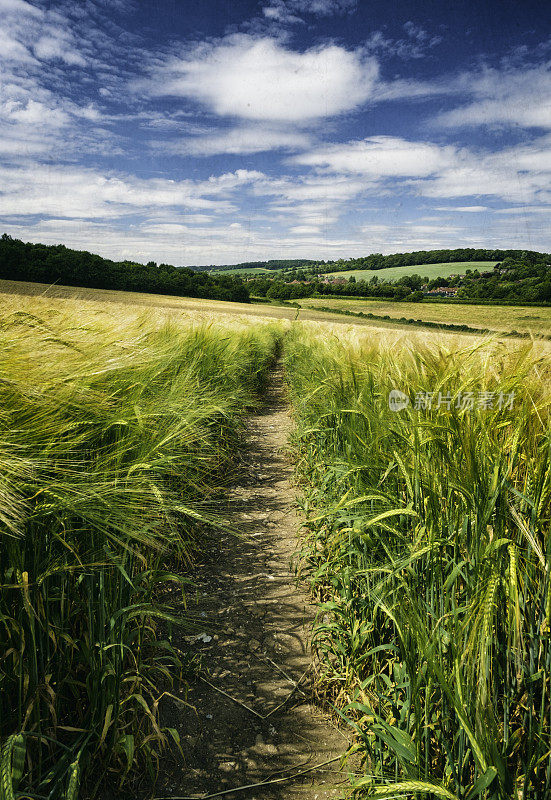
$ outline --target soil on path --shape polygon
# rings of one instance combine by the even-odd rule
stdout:
[[[201,651],[202,672],[211,685],[200,678],[192,680],[187,700],[195,711],[170,701],[163,709],[163,724],[176,727],[181,738],[185,763],[165,759],[155,793],[157,797],[199,797],[231,788],[287,776],[343,755],[349,744],[346,736],[310,697],[311,656],[309,644],[315,608],[304,587],[298,586],[291,566],[301,524],[295,506],[291,467],[285,449],[291,425],[281,371],[276,368],[261,409],[248,421],[239,474],[229,493],[228,516],[241,537],[227,536],[193,569],[197,592],[189,610],[192,615],[205,618],[204,636],[191,645]],[[338,759],[295,779],[224,795],[230,800],[336,800],[343,797],[348,782]],[[266,715],[283,702],[283,706],[265,719]],[[225,691],[234,701],[212,687]],[[257,712],[257,717],[239,703]]]

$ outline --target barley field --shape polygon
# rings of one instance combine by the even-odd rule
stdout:
[[[148,309],[190,319],[202,319],[206,320],[235,318],[255,324],[259,320],[278,320],[291,322],[297,319],[307,322],[323,322],[332,325],[359,326],[373,329],[376,333],[393,330],[411,331],[412,327],[400,322],[401,317],[447,324],[465,324],[470,327],[507,332],[514,330],[526,334],[551,335],[551,308],[541,307],[466,305],[423,303],[398,303],[357,299],[323,298],[305,298],[298,301],[301,308],[268,304],[250,304],[121,291],[72,287],[17,281],[0,280],[0,303],[11,302],[17,297],[37,298],[46,303],[66,300],[77,302],[86,308],[98,304],[113,304],[128,307]],[[337,312],[343,310],[390,317],[385,320],[371,320],[360,317],[347,318]],[[323,308],[334,308],[336,313],[320,310]]]
[[[319,661],[319,691],[338,711],[355,735],[354,751],[362,756],[363,774],[354,775],[354,797],[467,798],[540,800],[550,795],[551,556],[550,373],[549,356],[532,345],[514,346],[496,341],[447,344],[436,338],[374,340],[358,332],[322,341],[309,328],[296,329],[287,340],[285,362],[297,423],[294,450],[307,520],[301,567],[321,605],[313,638]],[[398,406],[389,407],[392,389],[401,393]]]
[[[222,485],[238,438],[244,412],[254,406],[281,333],[263,320],[253,326],[240,320],[174,318],[162,312],[144,313],[144,308],[13,297],[2,305],[0,316],[0,498],[0,733],[3,743],[0,759],[0,796],[8,800],[19,797],[73,798],[95,794],[107,770],[118,775],[119,786],[138,767],[153,779],[159,757],[167,745],[179,746],[177,731],[162,726],[158,713],[160,685],[168,692],[185,667],[171,642],[170,627],[194,624],[185,614],[185,584],[179,566],[191,558],[204,530],[224,524],[212,514],[211,501]]]
[[[245,415],[254,414],[279,351],[296,428],[290,444],[305,527],[299,541],[299,572],[320,607],[313,633],[317,701],[351,731],[355,764],[349,790],[357,799],[394,797],[459,800],[540,800],[551,793],[550,673],[551,588],[550,343],[355,325],[351,320],[293,322],[245,312],[236,304],[194,301],[113,293],[48,297],[30,284],[27,295],[1,295],[0,468],[0,798],[89,799],[104,791],[106,777],[122,796],[139,772],[153,785],[164,758],[184,744],[158,711],[162,696],[178,699],[189,669],[184,650],[174,645],[173,631],[195,632],[197,621],[188,609],[186,568],[208,537],[232,535],[218,502],[242,442]]]
[[[305,298],[298,301],[303,308],[310,309],[325,307],[352,312],[372,313],[378,316],[390,316],[389,324],[394,319],[398,320],[402,317],[437,323],[466,325],[470,327],[504,332],[515,331],[536,335],[551,334],[551,307],[504,306],[476,304],[430,303],[432,302],[407,303],[373,300],[328,298]]]
[[[136,292],[55,285],[21,281],[0,280],[0,303],[10,302],[10,297],[26,297],[41,298],[44,302],[63,300],[75,301],[87,308],[90,303],[113,304],[161,311],[175,315],[183,314],[186,318],[211,320],[227,316],[248,319],[253,323],[261,319],[293,321],[296,317],[298,309],[290,306],[281,306],[264,303],[244,303],[192,298]],[[316,321],[325,321],[339,323],[347,322],[341,316],[312,309],[307,309],[299,311],[301,319]],[[361,325],[369,323],[359,317],[355,322]]]

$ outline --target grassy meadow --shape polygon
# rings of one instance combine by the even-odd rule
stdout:
[[[364,771],[353,779],[355,798],[417,797],[456,800],[540,800],[551,795],[551,642],[551,551],[550,368],[548,355],[536,345],[424,337],[375,339],[358,331],[321,340],[310,328],[296,329],[287,340],[285,363],[297,424],[294,448],[307,522],[301,570],[321,604],[313,638],[319,661],[319,692],[333,703],[356,736],[353,750],[361,755]],[[403,391],[404,407],[391,411],[388,398],[392,389]]]
[[[432,264],[426,264],[398,267],[390,267],[377,270],[353,270],[328,274],[338,277],[354,277],[358,280],[369,280],[376,275],[381,281],[395,281],[402,277],[417,274],[428,280],[438,277],[446,278],[454,274],[464,274],[467,269],[483,271],[491,271],[497,262],[493,261],[473,261],[469,262],[448,262]]]
[[[192,320],[134,307],[27,298],[4,298],[0,315],[1,364],[0,403],[0,554],[0,734],[3,744],[0,757],[0,796],[8,800],[18,797],[77,798],[83,780],[86,795],[94,793],[107,771],[117,775],[119,784],[137,766],[154,778],[158,757],[169,743],[178,746],[177,731],[161,727],[158,714],[159,694],[179,681],[183,667],[180,655],[171,645],[170,629],[175,624],[194,624],[185,613],[185,585],[178,567],[192,556],[207,529],[222,523],[212,518],[212,506],[231,461],[244,412],[254,404],[282,332],[264,321]]]

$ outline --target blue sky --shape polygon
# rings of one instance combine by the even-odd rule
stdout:
[[[461,246],[551,249],[551,8],[546,0],[457,0],[453,4],[434,0],[154,0],[0,0],[0,229],[19,238],[88,249],[110,257],[185,264],[219,264],[271,258],[307,257],[329,259],[367,254]]]

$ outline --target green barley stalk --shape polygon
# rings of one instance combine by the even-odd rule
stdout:
[[[315,640],[322,676],[320,690],[336,704],[354,728],[367,775],[353,785],[360,797],[441,797],[538,800],[551,793],[550,622],[551,511],[549,362],[528,344],[516,348],[496,341],[446,348],[428,338],[398,345],[375,341],[347,341],[346,336],[324,342],[297,325],[286,341],[286,372],[298,426],[293,444],[309,517],[303,548],[303,569],[321,603]],[[515,393],[515,408],[465,411],[455,401],[467,392]],[[435,392],[451,398],[450,408],[414,409],[418,392]],[[389,411],[387,397],[393,387],[408,392],[411,404],[400,413]]]
[[[137,315],[131,311],[27,301],[28,311],[6,307],[0,316],[0,732],[4,740],[1,768],[1,794],[6,800],[25,792],[75,800],[82,782],[92,785],[110,767],[124,780],[134,764],[154,775],[159,754],[175,735],[160,725],[157,708],[158,686],[179,677],[182,662],[170,639],[171,625],[186,624],[185,605],[170,610],[163,600],[171,586],[184,587],[177,566],[190,558],[210,520],[209,505],[222,485],[221,470],[230,462],[244,411],[253,404],[278,343],[281,331],[268,325],[226,327]],[[27,746],[21,765],[20,735]]]

